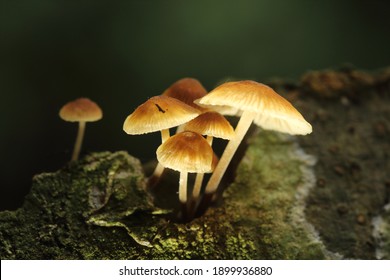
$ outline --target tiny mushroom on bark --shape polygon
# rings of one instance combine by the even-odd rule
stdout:
[[[200,111],[176,99],[166,96],[156,96],[149,99],[134,110],[134,112],[127,117],[123,125],[123,130],[128,134],[136,135],[160,131],[162,143],[169,139],[170,135],[169,129],[178,126],[191,120],[199,115]],[[149,179],[148,183],[150,187],[157,183],[164,169],[162,165],[158,164]]]
[[[218,186],[234,154],[249,128],[252,122],[266,129],[270,129],[291,134],[301,135],[305,135],[312,132],[312,127],[294,107],[291,103],[279,95],[271,88],[263,84],[253,81],[246,80],[240,81],[224,83],[213,90],[208,94],[195,102],[209,108],[216,106],[216,108],[231,108],[230,112],[236,112],[240,119],[235,129],[235,135],[228,143],[206,187],[205,192],[206,200],[210,200],[214,193],[216,193]]]
[[[186,208],[187,198],[187,185],[188,173],[205,173],[212,172],[215,166],[216,161],[214,156],[214,152],[206,140],[199,133],[188,131],[184,131],[173,136],[159,146],[156,152],[157,158],[158,160],[163,166],[180,172],[179,187],[179,200],[181,203],[183,211],[184,212]]]
[[[194,119],[190,121],[184,125],[184,130],[193,131],[206,136],[206,138],[210,146],[212,147],[213,137],[221,138],[227,140],[229,140],[234,137],[235,133],[233,128],[227,119],[218,112],[208,111],[203,113]],[[199,198],[203,179],[205,173],[198,173],[195,180],[192,196],[192,199],[196,201]]]
[[[60,109],[59,115],[63,120],[71,122],[79,122],[78,132],[75,143],[72,155],[71,161],[74,161],[78,159],[81,148],[85,130],[86,122],[92,122],[97,121],[101,119],[103,114],[101,108],[94,102],[87,98],[79,98],[66,104]]]

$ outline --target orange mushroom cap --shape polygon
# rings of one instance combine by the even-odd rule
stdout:
[[[174,83],[167,89],[162,93],[162,95],[174,98],[179,100],[199,110],[204,111],[205,109],[195,104],[194,100],[201,98],[207,94],[206,90],[203,86],[197,79],[191,78],[182,78]]]
[[[210,108],[214,107],[228,109],[230,115],[241,115],[243,111],[248,111],[256,113],[254,123],[266,129],[274,130],[291,134],[299,134],[304,135],[312,132],[312,127],[291,103],[277,93],[271,88],[264,84],[253,81],[246,80],[244,81],[229,82],[219,86],[213,90],[207,95],[196,101],[197,104],[206,106]]]
[[[200,134],[229,140],[234,136],[234,130],[229,121],[218,112],[209,111],[204,113],[203,113],[197,117],[190,121],[184,125],[184,130],[194,131]]]
[[[143,134],[153,132],[178,126],[196,117],[200,114],[200,111],[176,99],[166,96],[156,96],[149,99],[138,107],[134,112],[127,117],[123,125],[123,130],[128,134]]]
[[[103,115],[101,108],[94,102],[87,98],[79,98],[75,100],[70,102],[69,102],[63,106],[60,110],[59,115],[63,120],[71,122],[77,122],[81,121],[86,122],[93,122],[101,119]]]
[[[184,131],[173,136],[160,145],[156,152],[158,161],[165,167],[181,172],[198,173],[206,173],[211,172],[215,167],[217,159],[214,155],[213,150],[205,139],[199,133],[188,131]]]

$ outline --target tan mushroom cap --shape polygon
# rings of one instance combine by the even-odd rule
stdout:
[[[211,136],[228,140],[234,136],[234,130],[229,121],[218,112],[210,111],[203,113],[194,119],[190,121],[184,125],[184,130],[193,131],[203,135]]]
[[[278,94],[271,88],[263,84],[252,81],[246,80],[244,81],[230,82],[220,85],[204,97],[196,101],[197,104],[210,107],[217,106],[221,106],[228,109],[231,108],[230,115],[241,115],[243,111],[249,111],[258,113],[253,122],[265,129],[274,130],[291,134],[297,134],[304,135],[312,132],[312,127],[295,108],[291,103]]]
[[[188,131],[184,131],[173,136],[160,145],[156,152],[158,161],[165,167],[181,172],[196,173],[206,173],[211,172],[215,167],[217,159],[215,157],[212,149],[205,139],[199,133]]]
[[[207,90],[203,86],[197,79],[186,77],[188,78],[183,78],[179,80],[172,84],[169,88],[164,91],[162,95],[174,98],[179,100],[199,110],[204,111],[204,108],[201,107],[194,103],[194,100],[201,98],[207,94]]]
[[[138,107],[134,112],[127,117],[123,125],[123,130],[128,134],[143,134],[153,132],[178,126],[191,120],[199,115],[200,111],[176,99],[165,96],[156,96],[149,99]]]
[[[63,106],[60,110],[59,115],[63,120],[71,122],[80,122],[78,121],[87,122],[92,122],[100,120],[103,116],[101,108],[94,102],[87,98],[79,98],[75,100],[70,102],[69,102]]]

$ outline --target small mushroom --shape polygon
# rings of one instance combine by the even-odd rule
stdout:
[[[81,148],[85,130],[86,122],[92,122],[97,121],[101,119],[103,114],[101,108],[94,102],[87,98],[79,98],[66,104],[59,110],[59,115],[63,120],[71,122],[78,122],[79,124],[78,131],[72,155],[71,161],[75,161],[78,160],[79,155]]]
[[[134,112],[127,117],[123,125],[123,130],[128,134],[136,135],[160,131],[161,133],[161,140],[163,144],[170,136],[169,128],[178,126],[191,120],[199,115],[200,111],[176,99],[166,96],[156,96],[149,99],[134,110]],[[149,179],[148,183],[150,188],[157,183],[164,169],[162,165],[158,164]]]
[[[207,93],[206,89],[203,86],[197,79],[191,78],[182,78],[174,83],[162,93],[162,96],[167,96],[181,101],[188,105],[197,109],[202,112],[208,110],[202,107],[201,107],[194,103],[194,101],[206,95]],[[177,127],[176,133],[183,131],[183,124]]]
[[[226,140],[230,140],[235,135],[234,130],[230,123],[224,116],[217,112],[211,111],[207,111],[190,121],[184,125],[183,129],[189,131],[193,131],[206,136],[206,138],[210,146],[212,146],[213,139],[214,137],[221,138]],[[193,201],[197,201],[200,195],[201,188],[204,175],[204,173],[198,173],[195,180],[192,196]]]
[[[207,173],[213,171],[215,162],[213,150],[205,139],[199,133],[188,131],[184,131],[173,136],[159,146],[156,152],[158,161],[165,167],[180,172],[179,187],[179,200],[182,206],[183,212],[185,212],[187,200],[187,185],[188,173]]]
[[[201,98],[207,94],[206,90],[203,86],[197,79],[191,78],[182,78],[174,83],[167,89],[163,93],[162,95],[174,98],[179,100],[201,111],[204,111],[204,108],[199,106],[194,103],[194,100]]]
[[[201,106],[223,108],[240,115],[240,119],[235,129],[235,135],[228,143],[211,177],[206,186],[205,193],[209,200],[216,191],[223,176],[234,154],[249,128],[252,122],[266,129],[270,129],[291,134],[304,135],[308,134],[312,132],[312,127],[294,107],[285,99],[279,95],[271,88],[263,84],[254,81],[244,80],[246,81],[227,82],[217,87],[208,94],[195,102]]]
[[[234,130],[230,123],[224,116],[217,112],[213,111],[206,111],[184,125],[185,130],[193,131],[203,135],[207,136],[207,140],[211,146],[214,138],[213,137],[221,138],[227,140],[231,139],[235,134]]]

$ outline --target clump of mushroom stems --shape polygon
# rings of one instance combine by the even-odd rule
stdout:
[[[181,217],[184,221],[188,219],[190,211],[187,199],[188,194],[187,189],[188,173],[198,173],[211,172],[215,166],[215,162],[213,156],[213,152],[207,141],[198,133],[189,131],[185,131],[173,136],[158,147],[156,153],[158,161],[167,168],[180,172],[179,181],[179,199],[181,207]]]

